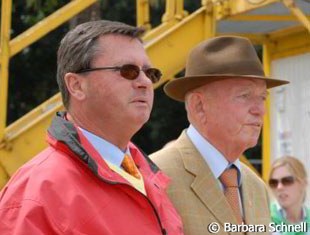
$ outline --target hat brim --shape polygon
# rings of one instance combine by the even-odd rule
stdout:
[[[262,76],[242,75],[222,75],[218,74],[220,75],[213,75],[195,76],[191,76],[178,78],[170,81],[164,86],[164,90],[165,92],[170,98],[183,102],[185,98],[185,94],[189,91],[209,83],[220,80],[226,79],[239,78],[252,79],[256,79],[266,81],[267,89],[290,83],[288,82],[290,81],[274,79]]]

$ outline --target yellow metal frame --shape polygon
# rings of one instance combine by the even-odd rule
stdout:
[[[215,36],[216,34],[216,17],[215,19],[216,14],[215,10],[216,10],[214,5],[212,2],[212,0],[204,0],[203,2],[202,0],[202,5],[205,9],[205,15],[204,20],[205,28],[203,28],[204,32],[205,38],[209,38]]]
[[[40,151],[45,144],[43,139],[40,143],[40,138],[36,138],[41,129],[40,119],[32,119],[35,120],[35,127],[27,132],[24,131],[31,121],[31,115],[27,115],[14,123],[14,124],[6,128],[7,110],[8,84],[9,74],[8,75],[9,63],[9,59],[14,55],[39,39],[60,25],[73,17],[92,4],[96,2],[96,0],[76,0],[72,1],[20,35],[10,41],[11,20],[12,4],[12,0],[2,0],[1,21],[1,36],[0,73],[0,128],[0,189],[16,168],[24,162],[29,160],[29,156],[23,157],[23,151],[28,151],[25,149],[33,147],[33,149],[29,152]],[[19,128],[19,123],[26,123],[26,125],[21,125]],[[24,138],[23,134],[26,134],[29,138]],[[29,114],[36,113],[35,109]],[[24,119],[30,120],[30,122],[25,122]],[[36,132],[35,134],[28,134],[31,132]],[[46,122],[50,119],[44,118]],[[38,140],[39,142],[35,143],[34,140]],[[38,150],[37,146],[41,146]],[[11,132],[13,128],[15,131]]]
[[[229,17],[229,20],[234,21],[298,21],[298,17],[297,19],[296,16],[290,15],[237,15],[235,16]],[[306,20],[310,20],[310,16],[309,15],[305,15],[305,17],[308,19]]]
[[[255,44],[263,44],[263,63],[266,74],[270,74],[270,65],[272,60],[301,53],[310,52],[309,27],[309,17],[301,12],[291,0],[263,0],[254,5],[248,0],[202,0],[200,8],[190,15],[183,9],[183,0],[167,0],[165,13],[162,18],[162,22],[158,27],[151,29],[150,21],[149,0],[137,0],[137,25],[146,27],[148,31],[144,38],[146,50],[151,59],[154,66],[162,68],[164,75],[164,79],[154,86],[156,88],[166,81],[173,78],[175,74],[184,68],[186,58],[190,49],[199,42],[216,34],[216,22],[220,20],[271,20],[275,21],[288,20],[297,20],[301,25],[267,34],[235,34],[247,37]],[[74,16],[90,5],[96,2],[96,0],[74,0],[20,35],[10,41],[9,35],[11,20],[11,0],[2,0],[1,37],[1,56],[0,105],[1,109],[0,116],[0,188],[9,176],[21,165],[45,147],[45,142],[43,138],[37,138],[37,136],[43,136],[55,112],[63,108],[60,95],[56,95],[45,102],[5,129],[7,98],[8,74],[9,58],[19,52]],[[263,138],[263,176],[266,180],[270,167],[270,141],[269,98],[266,103],[267,107],[267,114],[264,119]],[[242,15],[247,12],[277,2],[281,2],[291,11],[292,15],[272,16]]]
[[[1,161],[0,164],[0,189],[4,186],[9,179],[10,177],[7,172],[5,167],[1,164]]]
[[[284,4],[298,20],[308,31],[310,34],[310,22],[306,15],[303,13],[301,9],[297,7],[296,2],[295,4],[294,0],[282,0]]]
[[[5,169],[8,175],[12,175],[16,169],[16,167],[24,163],[29,160],[31,155],[33,156],[42,150],[46,145],[45,139],[46,131],[50,123],[52,118],[56,112],[63,109],[61,99],[59,93],[36,108],[15,122],[6,129],[7,137],[7,141],[5,147],[0,148],[0,154],[1,158],[0,161]],[[43,138],[38,138],[39,135]]]
[[[285,31],[281,30],[274,33],[274,34],[270,35],[270,41],[273,42],[272,45],[272,52],[273,50],[272,56],[272,60],[285,57],[292,56],[305,53],[310,52],[310,35],[308,31],[302,26],[298,26],[300,27],[295,27],[288,29]]]
[[[262,147],[263,145],[262,154],[262,160],[263,164],[262,171],[262,176],[264,180],[267,180],[270,169],[270,163],[271,163],[270,159],[271,153],[270,148],[271,150],[270,133],[270,98],[268,95],[266,102],[266,113],[264,116],[264,123],[262,133]],[[264,71],[266,75],[266,76],[270,76],[271,72],[271,47],[269,42],[265,42],[263,45],[263,61]]]
[[[79,13],[97,1],[95,0],[74,0],[64,6],[32,27],[27,30],[15,38],[10,42],[10,46],[11,50],[10,56],[14,55],[44,36],[59,26],[66,22]]]
[[[214,5],[216,9],[216,20],[220,20],[241,15],[242,14],[246,13],[252,10],[266,6],[272,3],[278,2],[280,0],[264,0],[257,4],[251,4],[250,1],[244,0],[214,0]]]
[[[8,66],[9,58],[16,54],[48,33],[73,17],[89,6],[96,2],[96,0],[78,0],[72,1],[49,16],[10,41],[11,17],[12,0],[6,0],[2,1],[1,30],[1,80],[0,107],[3,109],[0,113],[0,144],[4,144],[3,143],[5,137],[6,115],[7,100],[8,82]]]
[[[287,57],[305,53],[310,52],[310,36],[308,31],[303,27],[294,27],[284,31],[283,30],[273,33],[269,38],[268,42],[265,42],[263,48],[263,61],[265,73],[270,76],[271,72],[271,62],[276,59]],[[267,113],[264,118],[263,139],[263,179],[267,181],[270,170],[271,160],[271,152],[270,129],[270,98],[268,98],[266,103],[267,107]]]
[[[166,10],[162,18],[162,23],[176,20],[180,20],[189,14],[185,11],[184,10],[184,1],[182,0],[177,1],[175,0],[166,0]]]
[[[179,23],[167,30],[159,36],[154,39],[149,43],[146,44],[145,47],[149,56],[156,67],[163,68],[164,76],[162,80],[153,87],[157,88],[158,87],[168,80],[174,78],[174,75],[183,69],[185,64],[186,58],[188,54],[190,49],[203,40],[207,38],[206,35],[211,36],[213,32],[211,30],[213,27],[213,22],[205,20],[206,14],[206,7],[202,7]],[[178,40],[185,35],[191,35],[186,41],[182,41]],[[165,66],[170,63],[169,67]]]
[[[136,25],[141,27],[142,26],[149,30],[151,27],[150,22],[150,18],[149,1],[147,0],[136,0],[137,15],[136,18]]]
[[[148,41],[160,35],[175,25],[188,15],[188,14],[184,9],[183,4],[183,0],[175,1],[177,0],[167,0],[166,3],[164,16],[163,14],[162,19],[162,23],[157,27],[148,32],[149,33],[144,36],[143,40],[147,42]],[[138,13],[137,18],[138,26],[147,26],[147,29],[150,29],[151,27],[152,26],[148,25],[149,21],[149,5],[148,1],[138,0],[137,3],[137,11],[138,9],[137,15]]]
[[[0,71],[1,69],[0,76],[0,105],[1,109],[0,116],[0,143],[4,136],[4,131],[6,126],[7,108],[8,85],[8,81],[9,59],[10,49],[9,44],[10,38],[11,20],[12,4],[11,0],[2,0],[1,19],[1,37],[0,41],[1,45],[1,64]]]

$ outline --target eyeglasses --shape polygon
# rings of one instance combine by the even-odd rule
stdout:
[[[141,70],[142,71],[143,71],[148,78],[154,83],[158,82],[162,76],[162,74],[160,70],[156,68],[151,68],[141,69],[136,65],[130,64],[126,64],[121,66],[107,67],[103,67],[93,68],[83,69],[76,72],[77,73],[82,73],[95,71],[100,70],[111,70],[120,71],[121,76],[125,78],[125,79],[132,80],[136,79],[139,75]]]
[[[279,183],[282,182],[280,183],[284,186],[289,186],[293,184],[294,184],[295,180],[296,179],[292,176],[286,176],[288,177],[284,177],[280,179],[270,179],[269,182],[269,186],[274,189],[278,187]]]

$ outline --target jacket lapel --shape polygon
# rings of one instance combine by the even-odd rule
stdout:
[[[255,218],[253,212],[254,211],[253,206],[253,201],[254,197],[253,192],[255,191],[252,187],[251,182],[250,184],[249,179],[250,178],[246,177],[245,171],[244,173],[242,168],[241,170],[241,174],[243,175],[242,181],[242,185],[241,194],[243,205],[242,205],[244,213],[245,223],[248,224],[255,224]]]
[[[202,202],[214,217],[222,224],[226,222],[236,224],[237,222],[229,205],[218,183],[206,162],[192,143],[184,131],[180,137],[177,141],[177,146],[181,149],[182,157],[184,164],[185,169],[189,172],[193,174],[195,177],[192,183],[191,187],[197,196]]]

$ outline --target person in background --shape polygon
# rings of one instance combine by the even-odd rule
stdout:
[[[162,234],[183,235],[182,224],[180,218],[165,192],[169,180],[130,140],[149,118],[153,103],[153,84],[161,78],[160,70],[153,68],[144,48],[140,37],[144,30],[121,23],[101,20],[82,24],[67,33],[60,43],[57,65],[57,80],[66,111],[57,113],[48,130],[47,138],[49,146],[17,171],[0,193],[0,233],[4,235],[83,235],[158,235]]]
[[[307,179],[307,173],[305,168],[301,161],[294,157],[289,156],[285,156],[277,159],[272,164],[270,173],[269,178],[269,185],[277,201],[271,204],[271,217],[273,222],[278,225],[282,223],[287,224],[297,224],[303,222],[308,222],[308,231],[304,233],[305,232],[290,232],[276,233],[274,234],[293,235],[310,235],[310,209],[305,206],[304,204],[306,197],[306,192],[309,185]]]
[[[201,43],[191,51],[187,61],[185,77],[175,79],[167,83],[164,88],[166,95],[178,101],[184,102],[190,124],[189,128],[183,131],[179,138],[169,146],[151,155],[152,160],[173,180],[168,190],[168,194],[182,217],[184,228],[184,233],[188,235],[199,235],[214,234],[213,229],[219,229],[220,234],[230,234],[229,230],[224,231],[224,223],[235,225],[244,223],[251,225],[269,225],[270,219],[267,187],[264,183],[255,173],[239,160],[244,151],[256,145],[261,131],[265,109],[265,100],[268,94],[267,89],[288,83],[287,81],[272,79],[265,77],[261,64],[254,48],[248,39],[242,37],[222,36],[209,39]],[[266,231],[259,234],[270,234]],[[233,234],[242,234],[241,231]]]

